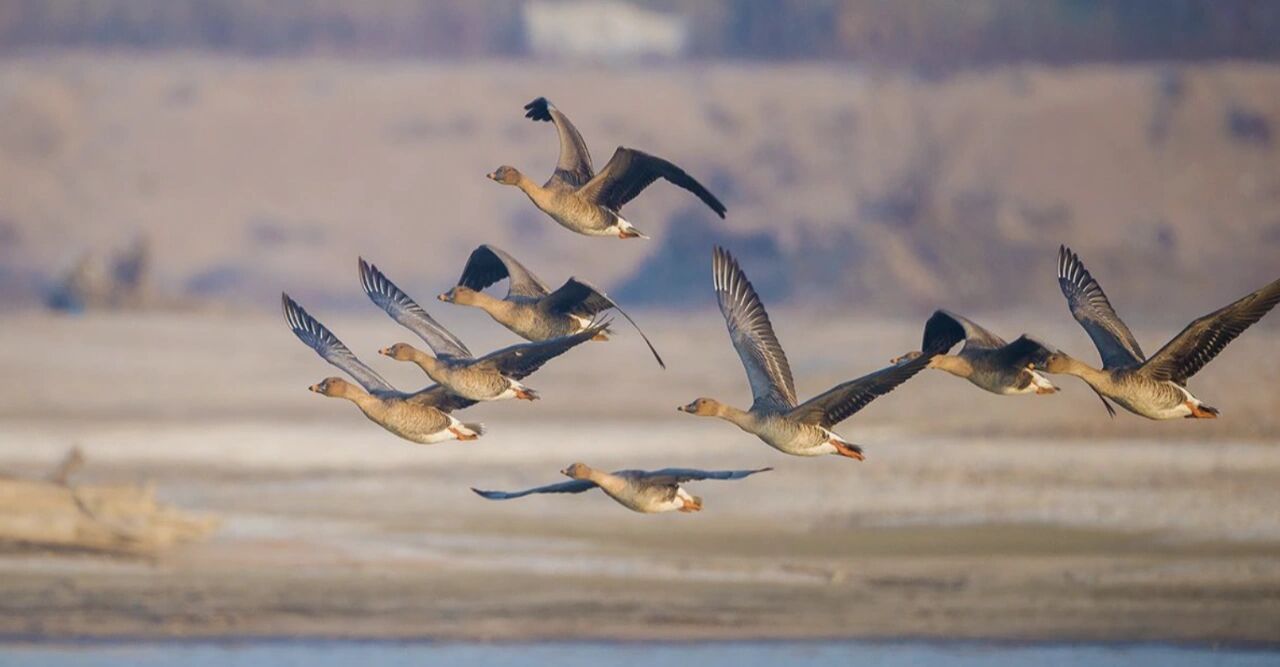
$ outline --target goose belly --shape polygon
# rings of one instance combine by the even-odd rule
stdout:
[[[836,448],[829,442],[833,434],[825,429],[816,426],[802,425],[780,420],[765,423],[765,426],[755,435],[770,446],[784,453],[797,456],[818,456],[836,453]]]
[[[1188,401],[1199,403],[1188,391],[1170,382],[1160,382],[1150,381],[1142,382],[1131,380],[1120,387],[1125,390],[1106,395],[1129,411],[1146,418],[1156,420],[1163,420],[1184,418],[1192,413],[1191,408],[1187,405]]]
[[[469,369],[455,374],[445,385],[451,392],[468,399],[479,401],[501,400],[515,397],[515,386],[511,381],[499,373]]]
[[[456,438],[449,430],[450,426],[456,424],[457,420],[435,409],[409,405],[401,403],[390,408],[386,414],[377,417],[369,415],[370,419],[388,431],[404,439],[421,444],[432,444]]]

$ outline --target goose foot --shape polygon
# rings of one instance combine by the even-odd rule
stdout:
[[[699,512],[702,508],[701,499],[696,498],[692,499],[683,499],[683,506],[678,511],[686,513]]]
[[[603,333],[597,333],[589,340],[601,342],[605,342],[609,340],[608,334]]]
[[[1185,418],[1202,419],[1216,419],[1219,414],[1219,410],[1210,406],[1202,405],[1197,405],[1188,400],[1185,404],[1192,412]]]
[[[539,399],[539,395],[533,390],[526,388],[520,388],[515,390],[514,397],[518,400],[526,400],[533,401]]]
[[[848,443],[832,440],[830,442],[836,449],[836,454],[860,461],[865,461],[865,457],[860,447]]]
[[[469,441],[478,439],[478,434],[465,432],[451,426],[448,430],[460,441]]]
[[[1057,393],[1060,390],[1056,387],[1037,387],[1035,391],[1036,395],[1045,395]]]

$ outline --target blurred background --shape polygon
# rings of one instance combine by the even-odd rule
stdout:
[[[1124,413],[1110,420],[1084,385],[1064,377],[1057,396],[1001,398],[931,371],[844,423],[841,432],[868,448],[868,462],[788,459],[732,428],[677,415],[673,407],[705,394],[746,406],[750,393],[711,296],[711,245],[729,246],[766,300],[804,396],[873,370],[917,344],[922,320],[938,306],[960,311],[1008,338],[1029,331],[1088,361],[1097,354],[1066,308],[1054,277],[1058,244],[1077,250],[1150,353],[1192,320],[1276,278],[1280,246],[1280,3],[1258,0],[743,0],[674,1],[0,0],[0,371],[0,465],[14,480],[84,484],[72,519],[51,495],[39,511],[12,501],[0,523],[14,528],[0,557],[0,633],[20,637],[285,635],[504,638],[959,637],[1274,641],[1280,618],[1279,316],[1258,323],[1193,381],[1192,391],[1224,413],[1215,423],[1152,423]],[[414,447],[365,422],[352,406],[308,394],[306,386],[336,372],[293,338],[277,312],[284,289],[399,387],[421,386],[421,373],[373,354],[409,334],[369,306],[357,283],[356,256],[371,260],[477,351],[519,342],[479,312],[436,302],[479,243],[501,245],[553,286],[573,274],[605,287],[649,332],[670,369],[659,370],[630,330],[557,359],[528,381],[545,400],[467,410],[491,429],[480,442]],[[659,182],[626,209],[651,242],[574,236],[483,174],[510,163],[540,182],[551,172],[559,146],[552,126],[523,119],[522,104],[545,95],[576,123],[600,168],[618,144],[647,150],[683,166],[728,205],[722,221],[686,192]],[[573,459],[602,467],[775,466],[775,472],[732,484],[700,484],[708,508],[698,516],[635,517],[596,494],[485,503],[466,488],[547,484]],[[86,514],[89,494],[122,495]],[[30,526],[63,526],[55,540]]]

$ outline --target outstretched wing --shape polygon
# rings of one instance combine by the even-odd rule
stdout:
[[[492,500],[505,500],[517,498],[533,494],[558,493],[581,493],[595,487],[595,483],[588,480],[572,480],[564,482],[547,485],[514,492],[484,490],[473,488],[471,490],[482,497]]]
[[[668,485],[677,484],[688,481],[713,480],[732,480],[741,479],[757,473],[772,471],[771,467],[746,470],[709,470],[678,468],[668,468],[652,471],[618,471],[613,474],[621,476],[628,476],[658,485]]]
[[[503,375],[519,380],[533,373],[548,361],[566,352],[576,346],[591,339],[606,329],[609,321],[597,323],[577,333],[535,342],[522,343],[504,348],[486,355],[479,360],[481,364],[490,365]]]
[[[333,334],[286,294],[282,293],[284,316],[292,331],[299,339],[318,353],[320,357],[349,375],[362,385],[366,391],[394,391],[393,387],[384,379],[363,363]]]
[[[701,184],[677,166],[668,161],[634,149],[618,147],[606,166],[579,190],[580,194],[589,201],[612,210],[617,211],[657,179],[662,178],[694,194],[722,218],[725,217],[726,207]]]
[[[394,284],[375,266],[360,258],[359,265],[361,283],[366,295],[396,321],[412,331],[428,344],[438,357],[470,358],[472,354],[459,339],[428,315],[424,309]]]
[[[592,162],[584,140],[569,119],[544,97],[539,97],[524,106],[527,118],[536,121],[552,121],[557,129],[560,145],[560,152],[555,171],[544,187],[551,189],[572,191],[587,183],[593,176]]]
[[[576,315],[583,317],[591,317],[604,310],[615,309],[636,329],[661,367],[665,368],[665,364],[645,333],[625,311],[605,293],[589,283],[572,276],[559,288],[542,300],[540,306],[551,312]]]
[[[1154,379],[1185,385],[1187,380],[1221,352],[1226,346],[1246,329],[1258,321],[1280,302],[1280,279],[1216,311],[1195,320],[1142,365],[1142,370]]]
[[[795,421],[830,428],[857,412],[876,398],[889,392],[927,367],[931,358],[951,348],[964,337],[964,330],[954,319],[938,311],[925,324],[921,354],[911,359],[883,369],[854,380],[840,384],[791,410],[786,416]]]
[[[1101,287],[1084,266],[1077,255],[1064,245],[1059,248],[1058,275],[1061,291],[1067,299],[1071,313],[1091,337],[1100,354],[1104,369],[1120,368],[1140,365],[1145,357],[1132,333],[1115,312]]]
[[[538,299],[548,294],[549,290],[544,283],[506,252],[495,246],[487,244],[478,247],[471,253],[457,284],[479,291],[504,278],[509,278],[508,297],[517,296]]]
[[[717,298],[733,344],[745,368],[754,398],[752,409],[786,410],[796,405],[794,384],[788,360],[774,333],[770,320],[760,299],[737,262],[728,251],[716,245],[713,252],[713,283]]]
[[[965,348],[971,347],[979,349],[992,349],[1004,346],[1006,342],[1002,338],[968,319],[950,311],[938,309],[937,313],[950,318],[959,326],[963,328],[965,337]]]
[[[795,421],[830,428],[857,412],[876,398],[889,392],[927,367],[929,357],[923,356],[888,367],[854,380],[843,383],[809,400],[790,411],[786,416]]]

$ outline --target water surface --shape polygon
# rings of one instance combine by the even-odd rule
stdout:
[[[1152,644],[1083,645],[995,645],[978,643],[864,642],[739,642],[654,644],[632,643],[547,643],[519,644],[421,643],[328,641],[255,641],[249,642],[14,644],[0,646],[0,666],[49,667],[76,666],[99,667],[145,667],[154,665],[271,667],[296,665],[312,667],[361,665],[465,665],[469,667],[646,667],[683,664],[705,667],[770,667],[781,664],[806,667],[831,667],[855,664],[868,667],[949,666],[1125,667],[1136,666],[1189,667],[1193,666],[1256,667],[1280,665],[1280,651],[1186,647]]]

